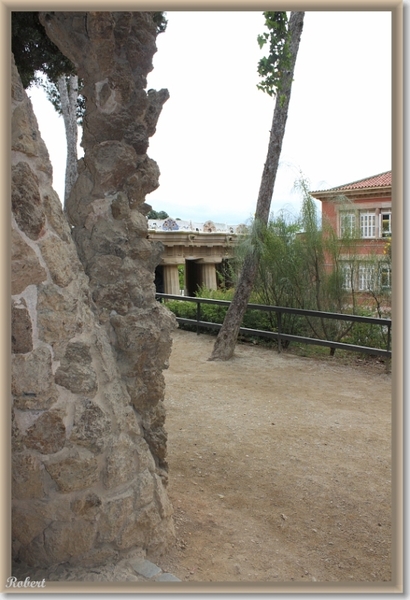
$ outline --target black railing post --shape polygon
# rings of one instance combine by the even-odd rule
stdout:
[[[278,353],[281,353],[281,313],[279,310],[277,314],[278,341]]]
[[[198,299],[197,304],[197,335],[199,335],[199,323],[201,319],[200,306],[200,302]]]
[[[387,334],[387,351],[389,352],[391,349],[391,321],[387,326],[388,329]],[[390,373],[391,367],[391,358],[387,357],[386,362],[386,373]]]

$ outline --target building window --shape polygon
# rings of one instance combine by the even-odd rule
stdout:
[[[359,277],[358,286],[359,291],[366,291],[374,289],[374,266],[372,265],[361,264],[359,266],[358,279]]]
[[[356,230],[357,224],[357,220],[356,213],[352,211],[341,211],[339,214],[339,223],[340,237],[346,237],[355,238],[360,236],[360,238],[377,238],[391,237],[391,210],[385,210],[376,215],[376,211],[364,211],[359,213],[360,234],[358,235]]]
[[[356,289],[361,292],[387,290],[391,290],[391,265],[386,262],[378,262],[380,263],[371,262],[351,263],[347,261],[342,261],[339,263],[343,289],[350,291]]]
[[[354,284],[354,269],[352,265],[348,263],[345,263],[341,265],[342,280],[342,285],[343,289],[348,290],[350,290],[355,287]]]
[[[381,212],[380,217],[380,231],[381,237],[391,237],[391,211],[387,211],[385,212]]]
[[[380,272],[380,287],[383,289],[391,289],[391,269],[390,265],[381,265]]]
[[[364,212],[360,214],[360,229],[362,238],[374,238],[376,230],[376,213]]]
[[[340,231],[341,237],[353,237],[355,233],[356,227],[356,216],[354,212],[340,212]]]

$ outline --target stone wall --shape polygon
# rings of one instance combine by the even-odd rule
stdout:
[[[160,251],[146,240],[145,216],[134,208],[142,205],[143,196],[153,187],[146,172],[155,165],[146,156],[137,160],[134,145],[124,149],[116,139],[91,145],[95,160],[88,162],[87,148],[69,214],[75,228],[69,225],[52,186],[52,169],[32,109],[13,63],[12,70],[12,359],[13,560],[38,567],[60,563],[94,565],[125,556],[136,549],[159,551],[173,538],[172,509],[166,493],[167,474],[162,369],[166,368],[171,346],[170,333],[176,321],[155,299],[153,273]],[[128,180],[115,169],[115,160],[123,166],[129,162]],[[146,102],[151,116],[150,135],[155,130],[152,103]],[[72,232],[80,245],[77,251]],[[130,189],[140,190],[131,197]]]
[[[79,175],[67,203],[66,210],[80,259],[90,280],[90,290],[100,324],[106,331],[114,351],[118,367],[134,406],[139,413],[145,437],[155,458],[159,474],[166,479],[164,414],[163,403],[164,384],[162,369],[166,366],[170,350],[170,330],[176,325],[172,315],[155,300],[154,271],[159,261],[163,245],[149,240],[146,213],[152,208],[144,202],[146,195],[158,187],[159,170],[157,164],[147,154],[150,136],[154,134],[162,106],[169,96],[167,90],[145,92],[148,72],[152,70],[152,58],[156,50],[156,27],[151,12],[52,12],[39,15],[49,37],[75,65],[84,85],[82,93],[86,99],[82,144],[85,157],[79,161]]]

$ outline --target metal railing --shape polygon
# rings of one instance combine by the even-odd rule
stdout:
[[[391,330],[392,324],[391,319],[380,318],[346,314],[291,308],[257,304],[248,304],[246,309],[277,313],[277,331],[270,331],[240,327],[240,334],[267,338],[276,340],[278,344],[278,352],[281,352],[282,341],[286,340],[344,350],[386,357],[390,359],[392,355],[391,348]],[[329,319],[362,323],[369,325],[376,325],[387,328],[387,338],[386,349],[369,347],[322,339],[283,333],[281,329],[283,314],[291,314],[324,319]],[[222,324],[201,320],[201,304],[208,304],[219,305],[228,307],[231,302],[229,301],[195,297],[156,293],[156,299],[175,300],[186,302],[193,302],[197,304],[196,315],[196,320],[177,316],[176,318],[179,323],[194,325],[198,335],[201,328],[221,329]]]

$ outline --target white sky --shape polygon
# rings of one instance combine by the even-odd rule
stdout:
[[[158,51],[154,58],[154,69],[148,79],[148,88],[167,88],[171,94],[158,121],[156,134],[151,138],[148,155],[158,162],[161,173],[160,188],[146,197],[155,210],[166,210],[172,217],[196,221],[211,220],[233,224],[244,222],[253,216],[266,153],[275,100],[257,89],[257,64],[264,52],[259,49],[256,37],[265,30],[262,12],[172,12],[167,12],[168,28],[157,40]],[[306,14],[296,66],[288,119],[271,209],[275,213],[285,207],[297,213],[302,199],[291,190],[300,172],[310,181],[312,190],[337,186],[391,169],[391,12],[310,12]],[[62,121],[42,98],[41,90],[30,90],[41,132],[49,150],[54,170],[54,188],[63,198],[65,158],[65,135]]]

